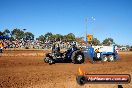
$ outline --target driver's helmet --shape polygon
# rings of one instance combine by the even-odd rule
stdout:
[[[71,48],[77,48],[76,42],[72,42],[71,44]]]
[[[72,46],[76,46],[76,42],[72,42],[71,44]]]

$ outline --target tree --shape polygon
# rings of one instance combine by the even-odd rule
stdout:
[[[3,36],[3,32],[1,30],[0,32],[0,36]]]
[[[125,45],[127,46],[125,47],[129,49],[131,47],[129,45]]]
[[[34,35],[30,32],[25,32],[24,35],[25,39],[28,40],[34,40]]]
[[[10,31],[7,29],[6,28],[3,32],[3,35],[6,36],[10,36]]]
[[[77,41],[75,42],[79,42],[77,43],[82,44],[82,42],[84,42],[83,38],[84,40],[84,37],[78,37],[74,39]]]
[[[114,45],[118,47],[118,48],[122,46],[118,44],[116,44]]]
[[[112,44],[115,44],[113,39],[111,38],[105,38],[107,39],[103,40],[102,44],[104,45],[108,45],[108,46]]]
[[[97,38],[93,38],[92,43],[92,44],[96,46],[100,44],[100,42]]]
[[[24,36],[24,32],[22,30],[15,28],[17,29],[15,29],[12,31],[11,32],[12,37],[15,39],[19,39],[19,40],[23,38]]]
[[[38,40],[43,42],[44,43],[46,39],[42,34],[41,36],[39,36]]]
[[[75,41],[75,35],[72,33],[68,33],[70,34],[65,35],[66,39],[66,41]]]
[[[55,34],[57,35],[54,35],[56,41],[61,41],[63,38],[64,37],[60,34]]]
[[[67,40],[67,38],[65,34],[63,37],[63,40],[61,41],[66,42]]]
[[[47,32],[44,36],[46,39],[50,40],[50,38],[51,38],[53,34],[51,32]]]

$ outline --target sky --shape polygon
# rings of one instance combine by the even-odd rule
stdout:
[[[15,28],[23,29],[27,29],[26,31],[32,32],[35,36],[36,38],[48,32],[52,32],[54,34],[60,34],[65,35],[69,33],[74,33],[76,37],[86,36],[85,35],[87,30],[87,34],[91,34],[102,42],[105,38],[109,38],[109,37],[114,39],[115,43],[122,45],[132,45],[132,0],[0,0],[0,31],[4,31],[4,29],[7,29],[12,30]]]

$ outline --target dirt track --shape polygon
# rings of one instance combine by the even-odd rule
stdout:
[[[92,64],[88,62],[78,65],[80,64],[64,63],[59,63],[52,65],[51,65],[44,63],[43,58],[43,53],[46,53],[42,51],[36,51],[32,50],[34,51],[5,51],[4,54],[9,54],[7,53],[13,52],[10,54],[15,55],[13,56],[1,56],[0,59],[0,88],[16,88],[20,87],[25,88],[66,88],[117,88],[117,85],[115,84],[87,84],[83,86],[78,85],[76,82],[76,76],[78,73],[78,68],[81,67],[81,69],[86,71],[88,73],[93,74],[91,73],[98,74],[96,73],[102,74],[106,73],[107,74],[114,74],[112,73],[120,74],[124,73],[126,74],[130,74],[132,77],[132,52],[121,52],[119,53],[119,57],[120,59],[116,62],[100,63]],[[38,55],[32,56],[27,56],[29,57],[23,56],[15,56],[16,55],[21,53],[27,53],[25,54],[32,53],[39,53]],[[132,82],[129,84],[123,84],[123,88],[132,88]]]

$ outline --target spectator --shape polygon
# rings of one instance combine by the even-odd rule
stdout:
[[[1,40],[0,42],[0,53],[2,53],[3,52],[4,44]]]

